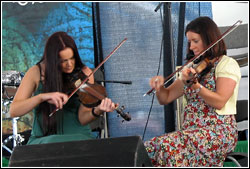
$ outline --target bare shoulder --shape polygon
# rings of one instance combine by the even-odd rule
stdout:
[[[36,65],[35,65],[30,68],[29,69],[25,74],[23,81],[29,81],[31,83],[35,84],[36,87],[35,88],[37,87],[40,80],[40,71],[38,66]]]
[[[83,73],[87,76],[88,76],[93,72],[89,67],[85,66],[82,68]],[[89,78],[89,82],[92,84],[94,84],[94,78],[93,73]]]
[[[27,72],[27,74],[31,77],[33,78],[31,79],[39,79],[40,81],[40,71],[38,66],[36,65],[32,66]]]
[[[22,80],[20,86],[19,86],[14,98],[14,101],[26,99],[32,96],[32,95],[37,88],[39,83],[40,78],[40,74],[39,67],[35,65],[36,66],[32,66],[25,74],[25,75]]]
[[[92,71],[89,67],[85,66],[82,68],[82,70],[87,76],[91,74],[92,72]]]

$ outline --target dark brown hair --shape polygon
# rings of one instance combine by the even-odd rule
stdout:
[[[75,69],[77,69],[81,68],[86,65],[83,64],[79,55],[77,47],[72,37],[70,36],[65,32],[56,32],[50,36],[47,41],[45,47],[44,53],[42,59],[36,64],[40,64],[42,62],[46,63],[45,64],[45,77],[43,83],[43,93],[54,92],[63,92],[63,84],[64,86],[63,79],[64,74],[62,71],[60,63],[60,57],[59,52],[63,50],[68,47],[72,49],[74,54],[75,62]],[[50,104],[46,102],[44,102],[39,105],[38,110],[38,112],[39,116],[42,112],[43,118],[43,134],[45,135],[56,134],[57,132],[57,125],[58,127],[56,115],[58,115],[61,113],[55,113],[53,116],[49,117],[49,114],[56,109],[55,106]]]
[[[199,17],[189,23],[186,27],[185,34],[190,31],[196,33],[200,35],[204,45],[204,48],[206,48],[212,43],[216,41],[221,35],[221,33],[218,27],[214,21],[208,17],[204,16],[205,17]],[[216,57],[219,57],[227,54],[226,49],[226,48],[223,38],[221,41],[217,43],[217,44],[204,54],[204,56],[200,58],[205,58],[203,57],[210,59],[210,60]],[[187,52],[187,60],[191,59],[193,56],[193,54],[191,50],[190,49],[190,43],[188,43]]]

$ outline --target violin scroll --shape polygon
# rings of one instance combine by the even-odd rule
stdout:
[[[90,108],[98,106],[100,104],[102,99],[103,99],[108,96],[107,95],[105,88],[101,85],[97,84],[91,84],[87,83],[83,85],[78,92],[77,91],[80,100],[83,105]],[[124,120],[129,121],[131,120],[131,116],[127,113],[125,113],[122,111],[126,108],[123,106],[119,107],[115,107],[117,108],[115,109],[119,116],[120,115],[123,119],[124,117]]]
[[[94,83],[96,84],[91,84],[87,83],[83,85],[82,86],[77,92],[80,100],[83,105],[90,108],[98,106],[101,102],[101,100],[108,96],[107,95],[105,88],[101,85]],[[129,112],[125,113],[123,112],[125,108],[124,106],[119,107],[118,105],[115,110],[124,120],[129,121],[131,120],[131,116],[127,113]]]
[[[120,114],[121,118],[122,116],[124,120],[129,121],[131,120],[131,116],[130,116],[129,112],[125,113],[122,111],[126,108],[123,106],[122,106],[119,108],[120,107],[116,108],[116,110],[118,114],[118,117]]]

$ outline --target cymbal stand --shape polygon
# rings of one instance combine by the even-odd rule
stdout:
[[[12,151],[9,147],[8,148],[6,144],[13,139],[13,147],[12,149],[18,145],[21,145],[21,142],[25,141],[24,140],[24,138],[19,134],[18,133],[17,120],[18,122],[19,117],[16,117],[12,118],[12,128],[13,134],[8,137],[3,141],[2,146],[5,149],[10,153],[12,153]],[[7,99],[3,99],[2,102],[3,100],[3,105],[4,109],[3,114],[4,112],[7,116],[7,118],[10,118],[9,111],[9,104],[11,104],[13,100],[13,97],[8,95],[7,91],[4,90],[5,93],[7,97]]]
[[[13,137],[13,135],[8,136],[4,141],[3,140],[2,147],[6,150],[11,154],[12,154],[12,150],[8,147],[6,145]]]

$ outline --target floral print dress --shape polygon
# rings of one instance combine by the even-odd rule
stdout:
[[[161,136],[155,137],[144,143],[145,146],[152,163],[155,166],[168,166],[181,167],[188,166],[192,167],[205,166],[222,166],[227,153],[232,152],[236,145],[238,136],[236,121],[234,115],[219,115],[216,113],[214,108],[205,103],[203,99],[189,87],[185,86],[184,89],[184,93],[187,100],[187,104],[184,110],[184,120],[181,130],[165,134]],[[206,75],[206,78],[200,82],[203,86],[212,91],[215,91],[215,67]],[[218,60],[215,64],[219,63]]]

